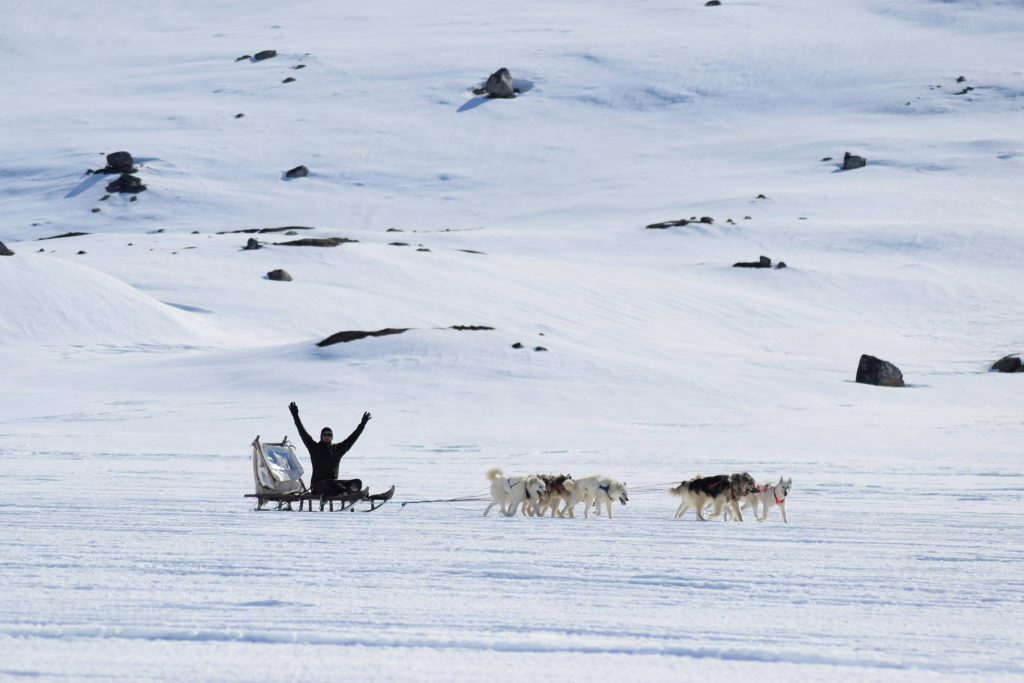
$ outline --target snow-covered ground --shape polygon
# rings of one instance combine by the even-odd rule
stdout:
[[[1024,675],[1024,420],[1020,405],[1024,376],[986,373],[993,359],[1024,349],[1020,310],[1024,163],[1024,2],[905,0],[698,2],[302,2],[44,3],[6,1],[0,39],[5,65],[0,142],[0,238],[16,255],[0,258],[0,459],[10,497],[0,511],[0,680],[292,680],[330,674],[372,680],[694,680],[717,676],[794,680],[1018,679]],[[379,489],[396,484],[396,500],[375,514],[251,513],[249,441],[297,436],[285,407],[296,400],[311,431],[327,423],[344,436],[366,409],[375,416],[341,469]],[[400,506],[400,502],[481,494],[489,468],[605,474],[627,481],[632,499],[609,520],[481,518],[484,502]],[[789,524],[674,521],[669,481],[739,469],[763,480],[794,477]],[[148,192],[100,200],[107,177],[82,175],[118,148],[134,153]],[[282,233],[257,235],[267,248],[242,252],[248,235],[216,232],[276,226],[314,226],[298,236],[358,239],[331,249],[275,246]],[[852,382],[862,352],[896,362],[910,386],[891,390]],[[476,99],[469,90],[499,66],[508,66],[524,93],[513,101]],[[413,328],[407,333],[318,349],[314,343],[336,331]],[[707,215],[715,224],[645,231],[647,223]],[[787,270],[732,269],[763,254],[788,263]],[[843,151],[866,155],[867,168],[838,173]],[[270,47],[280,54],[262,63],[234,59]],[[284,170],[306,164],[310,177],[285,182]],[[292,283],[264,279],[276,267],[291,272]],[[493,331],[454,331],[451,325],[489,325]]]

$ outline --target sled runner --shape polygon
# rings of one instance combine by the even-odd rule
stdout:
[[[256,509],[261,511],[267,502],[277,502],[277,509],[293,510],[292,504],[298,500],[300,512],[305,508],[313,512],[313,501],[318,501],[321,512],[327,506],[333,512],[335,503],[339,503],[339,511],[354,510],[357,502],[366,501],[371,506],[362,512],[371,512],[379,508],[394,496],[395,486],[382,493],[370,494],[369,487],[354,493],[320,494],[311,492],[305,485],[302,479],[304,471],[292,445],[285,436],[280,443],[262,443],[258,435],[252,443],[252,456],[255,492],[244,496],[258,499]]]

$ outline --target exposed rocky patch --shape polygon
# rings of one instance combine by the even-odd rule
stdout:
[[[733,267],[740,268],[772,268],[772,261],[768,256],[761,255],[757,261],[745,262],[737,262],[733,264]],[[784,262],[780,262],[781,265],[776,267],[786,267]]]
[[[344,238],[333,237],[331,238],[304,238],[285,242],[275,243],[276,245],[291,246],[331,247],[346,243],[355,243],[359,240]]]
[[[134,160],[131,154],[126,151],[118,151],[107,155],[106,154],[107,166],[93,173],[112,174],[128,174],[137,172],[137,168],[134,167]]]
[[[381,330],[371,331],[342,331],[334,334],[317,343],[317,347],[324,347],[340,343],[345,343],[370,337],[376,337],[400,334],[409,330],[411,328],[386,328]]]
[[[715,221],[713,217],[707,216],[703,216],[699,218],[692,216],[688,219],[680,219],[661,222],[647,225],[645,229],[666,229],[672,227],[680,227],[695,223],[706,225],[713,225]]]
[[[706,7],[719,6],[721,6],[721,0],[708,0],[705,4]]]
[[[0,256],[13,256],[14,252],[7,247],[1,240],[0,242]]]
[[[513,350],[514,349],[520,349],[524,348],[524,346],[521,342],[517,342],[512,345]]]
[[[255,238],[249,238],[246,244],[243,248],[243,250],[257,250],[263,247]]]
[[[478,325],[452,325],[449,329],[461,331],[490,331],[495,329],[494,327]]]
[[[299,178],[308,176],[309,172],[309,169],[303,165],[300,165],[285,172],[285,178]]]
[[[276,57],[278,53],[272,49],[268,49],[256,53],[252,58],[255,61],[262,61]]]
[[[42,238],[38,238],[37,242],[38,241],[54,239],[66,238],[82,236],[91,234],[87,232],[68,232],[61,234]]]
[[[1003,357],[995,362],[989,370],[1002,373],[1011,373],[1024,372],[1024,363],[1021,362],[1020,354],[1012,354]]]
[[[286,271],[282,269],[275,269],[275,270],[268,272],[266,276],[269,280],[276,281],[292,281],[292,276]]]
[[[549,350],[548,349],[542,346],[535,346],[533,350],[536,352],[546,352]]]
[[[394,246],[405,247],[409,246],[409,243],[403,242],[393,242],[389,243],[389,246]]]
[[[905,386],[902,373],[894,364],[869,355],[861,355],[855,381],[861,383],[881,386],[900,387]]]
[[[283,85],[284,84],[288,84],[289,83],[294,82],[298,79],[289,76],[282,80]]]
[[[231,234],[261,234],[283,232],[287,234],[289,231],[308,230],[313,230],[313,227],[295,226],[283,226],[285,227],[243,229],[217,232],[218,235]]]

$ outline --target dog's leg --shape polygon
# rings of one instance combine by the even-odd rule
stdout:
[[[784,523],[788,524],[788,520],[786,512],[785,503],[784,499],[779,505],[780,510],[784,521]]]
[[[684,498],[680,503],[678,507],[674,516],[674,519],[678,519],[681,518],[688,508],[687,500]]]
[[[606,504],[607,504],[607,508],[608,518],[612,520],[612,515],[613,503],[610,499]]]
[[[735,518],[737,522],[743,522],[740,506],[739,506],[738,502],[735,501],[731,503],[732,508],[732,512],[735,514]]]

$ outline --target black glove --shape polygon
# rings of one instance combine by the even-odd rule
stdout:
[[[372,416],[369,412],[364,412],[361,422],[364,425],[370,420]]]
[[[288,407],[293,417],[297,417],[299,412],[297,404],[295,402],[291,402]]]

